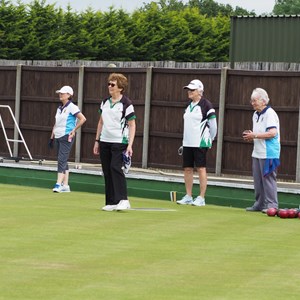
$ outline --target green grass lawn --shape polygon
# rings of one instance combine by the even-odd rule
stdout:
[[[261,213],[247,213],[242,209],[208,205],[204,207],[179,206],[172,202],[149,199],[130,198],[133,208],[163,208],[171,211],[159,211],[135,210],[123,212],[104,212],[98,209],[104,205],[104,195],[91,193],[79,192],[57,194],[47,189],[0,184],[0,299],[79,300],[109,300],[214,299],[299,299],[300,285],[300,240],[299,235],[300,219],[281,219],[277,217],[269,217]]]

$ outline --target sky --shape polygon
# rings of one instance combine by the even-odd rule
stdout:
[[[108,11],[109,7],[113,6],[117,9],[122,9],[130,13],[134,10],[143,6],[143,4],[151,2],[151,0],[69,0],[46,0],[46,3],[51,4],[56,3],[56,6],[65,9],[69,2],[72,9],[78,11],[82,11],[86,10],[89,6],[95,10]],[[250,11],[254,10],[257,15],[265,13],[271,13],[272,10],[275,4],[275,0],[214,0],[221,4],[230,4],[234,8],[237,6],[244,8]],[[21,0],[22,3],[31,3],[33,0]],[[13,1],[11,2],[17,4],[17,0]],[[184,4],[188,2],[187,0],[183,0]]]

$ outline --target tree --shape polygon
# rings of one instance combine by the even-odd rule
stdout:
[[[188,7],[188,5],[183,3],[181,0],[161,0],[157,1],[153,1],[149,3],[143,3],[143,6],[137,10],[140,11],[146,11],[150,9],[151,9],[152,5],[155,4],[159,7],[158,8],[162,10],[163,11],[180,11],[184,9],[186,7]]]
[[[131,19],[128,14],[123,10],[115,10],[112,6],[109,11],[102,14],[101,17],[99,27],[93,29],[93,35],[94,43],[98,45],[97,60],[129,60],[131,59],[134,47],[132,41],[134,33],[134,27]]]
[[[103,17],[103,13],[99,11],[95,12],[90,8],[89,8],[84,12],[82,12],[80,17],[81,21],[81,25],[85,28],[85,31],[89,34],[91,51],[89,55],[84,55],[84,59],[88,59],[93,60],[99,59],[99,52],[101,48],[104,41],[102,38],[103,30],[103,23],[102,21]]]
[[[163,27],[164,17],[161,12],[157,3],[151,2],[147,8],[142,10],[136,11],[133,13],[132,17],[136,27],[135,35],[133,38],[133,43],[136,49],[135,60],[148,60],[152,61],[158,59],[157,54],[164,38],[162,33]]]
[[[28,5],[29,11],[28,16],[26,20],[26,33],[23,37],[25,41],[24,46],[22,50],[22,59],[41,60],[52,59],[51,54],[49,50],[49,44],[55,39],[54,35],[59,31],[59,26],[58,15],[57,11],[53,5],[48,5],[45,0],[39,1],[40,0],[35,0]]]
[[[219,14],[225,15],[229,16],[233,11],[232,7],[229,5],[220,4],[212,0],[189,0],[189,6],[198,8],[201,14],[211,17],[217,16]]]
[[[280,15],[295,15],[300,14],[300,0],[277,0],[274,6],[273,10],[273,14]]]
[[[0,59],[49,60],[78,60],[113,60],[117,61],[136,60],[147,61],[164,60],[187,61],[191,62],[228,61],[229,51],[230,20],[229,16],[235,14],[248,14],[243,8],[238,7],[234,9],[229,5],[219,4],[212,0],[191,0],[186,4],[181,0],[165,0],[153,1],[130,14],[121,9],[117,10],[112,6],[108,12],[94,11],[89,7],[85,12],[74,12],[69,3],[67,10],[46,4],[46,0],[33,0],[29,5],[24,5],[19,2],[17,6],[13,6],[10,1],[0,0]]]
[[[229,51],[230,37],[230,20],[225,16],[220,15],[211,19],[209,23],[210,29],[210,34],[209,36],[210,40],[206,44],[206,51],[210,55],[207,59],[207,61],[222,62],[228,61],[229,55],[228,56]]]
[[[250,12],[238,6],[234,9],[231,5],[227,4],[220,4],[212,0],[189,0],[188,5],[191,7],[197,7],[199,10],[201,14],[206,15],[210,17],[215,17],[219,15],[227,16],[236,15],[255,15],[254,11]]]
[[[96,53],[94,51],[92,44],[92,38],[90,32],[87,31],[85,27],[82,23],[82,17],[76,13],[74,13],[68,4],[67,10],[63,16],[63,21],[60,32],[61,38],[63,42],[62,46],[65,50],[65,56],[59,59],[71,59],[75,60],[80,59],[93,59]]]
[[[27,32],[26,25],[27,16],[26,11],[26,6],[21,4],[17,6],[12,5],[10,1],[1,0],[0,3],[0,58],[5,59],[19,59],[22,57],[21,52],[24,45],[24,38]]]
[[[233,14],[233,15],[237,16],[241,16],[250,15],[254,16],[256,15],[254,11],[255,10],[250,11],[250,12],[243,8],[238,6],[236,6],[234,11]]]
[[[182,10],[186,7],[188,7],[182,1],[178,0],[160,0],[158,3],[162,10],[165,11],[176,11],[178,12]]]
[[[208,50],[213,46],[208,44],[214,43],[211,37],[211,18],[209,18],[205,15],[200,14],[198,8],[190,8],[185,11],[184,17],[188,24],[189,30],[192,36],[190,37],[188,45],[190,49],[189,54],[187,61],[196,61],[201,62],[210,61],[211,55]]]

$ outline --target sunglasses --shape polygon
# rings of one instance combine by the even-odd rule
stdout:
[[[188,91],[193,92],[196,90],[194,89],[188,89]]]
[[[114,83],[108,83],[108,87],[111,86],[111,87],[115,87],[116,84]]]

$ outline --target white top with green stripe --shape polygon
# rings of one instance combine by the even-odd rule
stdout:
[[[216,118],[215,110],[212,106],[211,102],[203,97],[199,102],[195,104],[192,102],[189,103],[188,107],[187,107],[183,116],[184,120],[184,124],[183,145],[185,147],[193,147],[210,148],[212,145],[212,138],[209,130],[208,123],[209,119]]]
[[[100,138],[100,141],[104,142],[128,144],[129,136],[128,121],[136,118],[133,106],[131,100],[127,97],[123,95],[120,101],[113,103],[110,97],[102,101],[99,111],[102,117],[103,121],[103,126]]]

